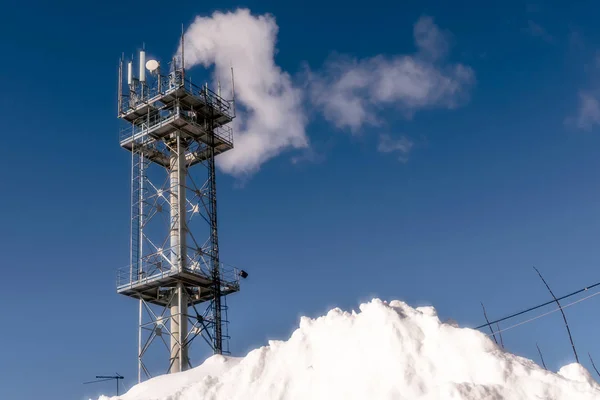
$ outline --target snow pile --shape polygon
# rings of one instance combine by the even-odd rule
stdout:
[[[210,357],[202,366],[179,374],[157,377],[134,387],[119,400],[185,400],[208,399],[214,400],[337,399],[349,400],[380,399],[425,400],[441,399],[514,400],[585,400],[600,399],[600,387],[580,364],[572,364],[562,368],[557,374],[546,371],[530,360],[505,352],[480,332],[440,322],[433,307],[413,308],[400,301],[385,302],[375,300],[360,306],[360,313],[348,313],[336,308],[318,319],[302,318],[299,327],[288,341],[271,341],[269,345],[250,352],[245,358]]]

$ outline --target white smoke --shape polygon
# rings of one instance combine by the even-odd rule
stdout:
[[[366,124],[379,125],[376,110],[382,106],[392,106],[401,109],[408,118],[417,110],[434,107],[454,108],[467,98],[468,90],[474,82],[474,73],[468,65],[443,63],[450,48],[445,33],[439,30],[430,17],[421,17],[414,26],[414,39],[418,51],[413,55],[378,56],[358,60],[342,56],[327,62],[321,72],[308,71],[295,86],[289,74],[276,65],[274,59],[278,29],[275,19],[269,15],[255,16],[246,9],[239,9],[233,12],[215,12],[211,17],[197,17],[185,34],[186,68],[201,64],[206,67],[215,66],[215,80],[220,80],[226,93],[231,92],[230,65],[234,65],[236,100],[238,115],[235,121],[234,149],[218,157],[218,165],[224,172],[238,176],[253,174],[266,161],[286,150],[308,147],[306,108],[303,103],[306,98],[336,127],[357,131]],[[409,139],[405,138],[402,146],[394,148],[405,158],[410,150]],[[394,139],[386,137],[386,150]]]
[[[216,12],[210,17],[197,17],[185,34],[185,60],[187,68],[200,64],[206,67],[215,65],[215,78],[221,81],[225,93],[231,93],[230,65],[234,65],[236,101],[238,105],[235,123],[234,149],[218,157],[218,165],[224,172],[239,176],[252,173],[258,170],[262,163],[289,148],[301,148],[309,146],[305,130],[306,120],[301,102],[303,95],[301,90],[293,86],[290,76],[274,63],[275,46],[278,28],[274,18],[269,15],[253,16],[248,9],[239,9],[234,12]]]

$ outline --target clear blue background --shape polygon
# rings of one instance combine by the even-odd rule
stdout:
[[[246,6],[256,13],[274,13],[280,28],[276,63],[294,75],[305,61],[317,69],[333,50],[359,57],[413,52],[412,25],[423,13],[433,16],[439,26],[454,33],[452,59],[472,66],[478,79],[468,106],[452,111],[423,111],[410,122],[390,115],[395,132],[412,137],[418,143],[406,165],[376,151],[375,131],[354,138],[316,119],[307,128],[320,162],[290,163],[291,152],[274,159],[241,188],[231,176],[218,176],[222,260],[250,271],[242,291],[229,299],[233,354],[241,355],[273,338],[286,339],[296,326],[300,315],[318,316],[336,305],[349,310],[369,298],[402,299],[413,305],[434,304],[443,319],[452,318],[469,327],[482,323],[481,300],[493,319],[550,298],[531,266],[539,267],[556,293],[564,294],[599,280],[600,198],[600,133],[569,130],[563,121],[577,110],[577,91],[597,84],[592,67],[600,37],[597,25],[598,4],[592,1],[527,3],[506,1],[494,6],[477,1],[407,1],[403,2],[322,0],[299,2],[259,1],[240,3],[106,1],[2,2],[0,16],[0,115],[1,249],[0,399],[82,399],[114,391],[113,383],[83,386],[96,375],[121,372],[130,386],[136,378],[137,302],[115,294],[115,271],[128,260],[130,157],[119,146],[116,114],[116,65],[121,52],[132,53],[142,44],[166,58],[175,51],[181,24],[190,25],[195,15]],[[556,369],[574,358],[559,313],[504,333],[508,350],[537,360],[537,341],[550,368]],[[600,361],[598,297],[569,309],[567,314],[581,359],[588,368],[587,351]],[[543,26],[552,37],[551,43],[526,31],[530,19]]]

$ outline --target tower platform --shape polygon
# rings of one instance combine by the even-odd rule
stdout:
[[[122,101],[123,109],[120,117],[131,124],[121,130],[119,139],[121,147],[133,152],[133,146],[138,147],[140,152],[151,161],[165,167],[169,166],[169,152],[160,151],[158,143],[176,132],[195,141],[205,145],[186,155],[187,166],[191,166],[215,156],[233,148],[233,132],[231,127],[226,125],[234,119],[233,108],[230,102],[224,99],[206,87],[200,88],[188,82],[173,87],[163,92],[150,90],[149,96],[142,100],[138,99],[130,102]]]
[[[134,146],[140,147],[140,151],[150,160],[164,167],[169,167],[169,155],[152,146],[177,131],[181,133],[183,137],[188,137],[205,145],[197,151],[186,154],[188,167],[210,158],[210,141],[214,139],[214,156],[233,148],[233,136],[232,129],[228,126],[219,126],[213,129],[212,133],[197,122],[196,117],[189,111],[175,108],[159,108],[147,118],[145,123],[138,125],[130,125],[122,130],[120,136],[120,145],[131,152]]]
[[[195,293],[190,293],[189,298],[191,304],[196,304],[211,300],[214,296],[214,279],[210,273],[197,269],[186,268],[181,271],[174,269],[156,267],[152,269],[148,269],[133,278],[131,268],[128,266],[117,270],[117,292],[121,294],[148,302],[156,305],[167,306],[170,300],[168,295],[162,289],[175,288],[180,281],[187,287],[196,287]],[[239,272],[235,269],[221,266],[220,271],[221,295],[227,295],[240,291]]]
[[[206,87],[200,88],[186,81],[185,86],[181,85],[175,86],[163,92],[150,93],[148,98],[137,102],[133,107],[129,106],[123,111],[120,117],[126,121],[134,123],[137,119],[146,117],[148,113],[157,108],[157,104],[169,108],[173,106],[178,102],[183,109],[192,110],[198,113],[199,118],[209,118],[213,119],[215,125],[224,125],[232,121],[234,117],[232,108],[230,102],[226,100]]]

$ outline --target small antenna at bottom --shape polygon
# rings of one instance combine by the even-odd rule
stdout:
[[[85,382],[82,384],[89,384],[103,382],[112,380],[116,380],[116,394],[118,397],[119,393],[119,380],[125,379],[124,378],[124,377],[117,373],[113,376],[96,376],[96,380],[92,381]]]

